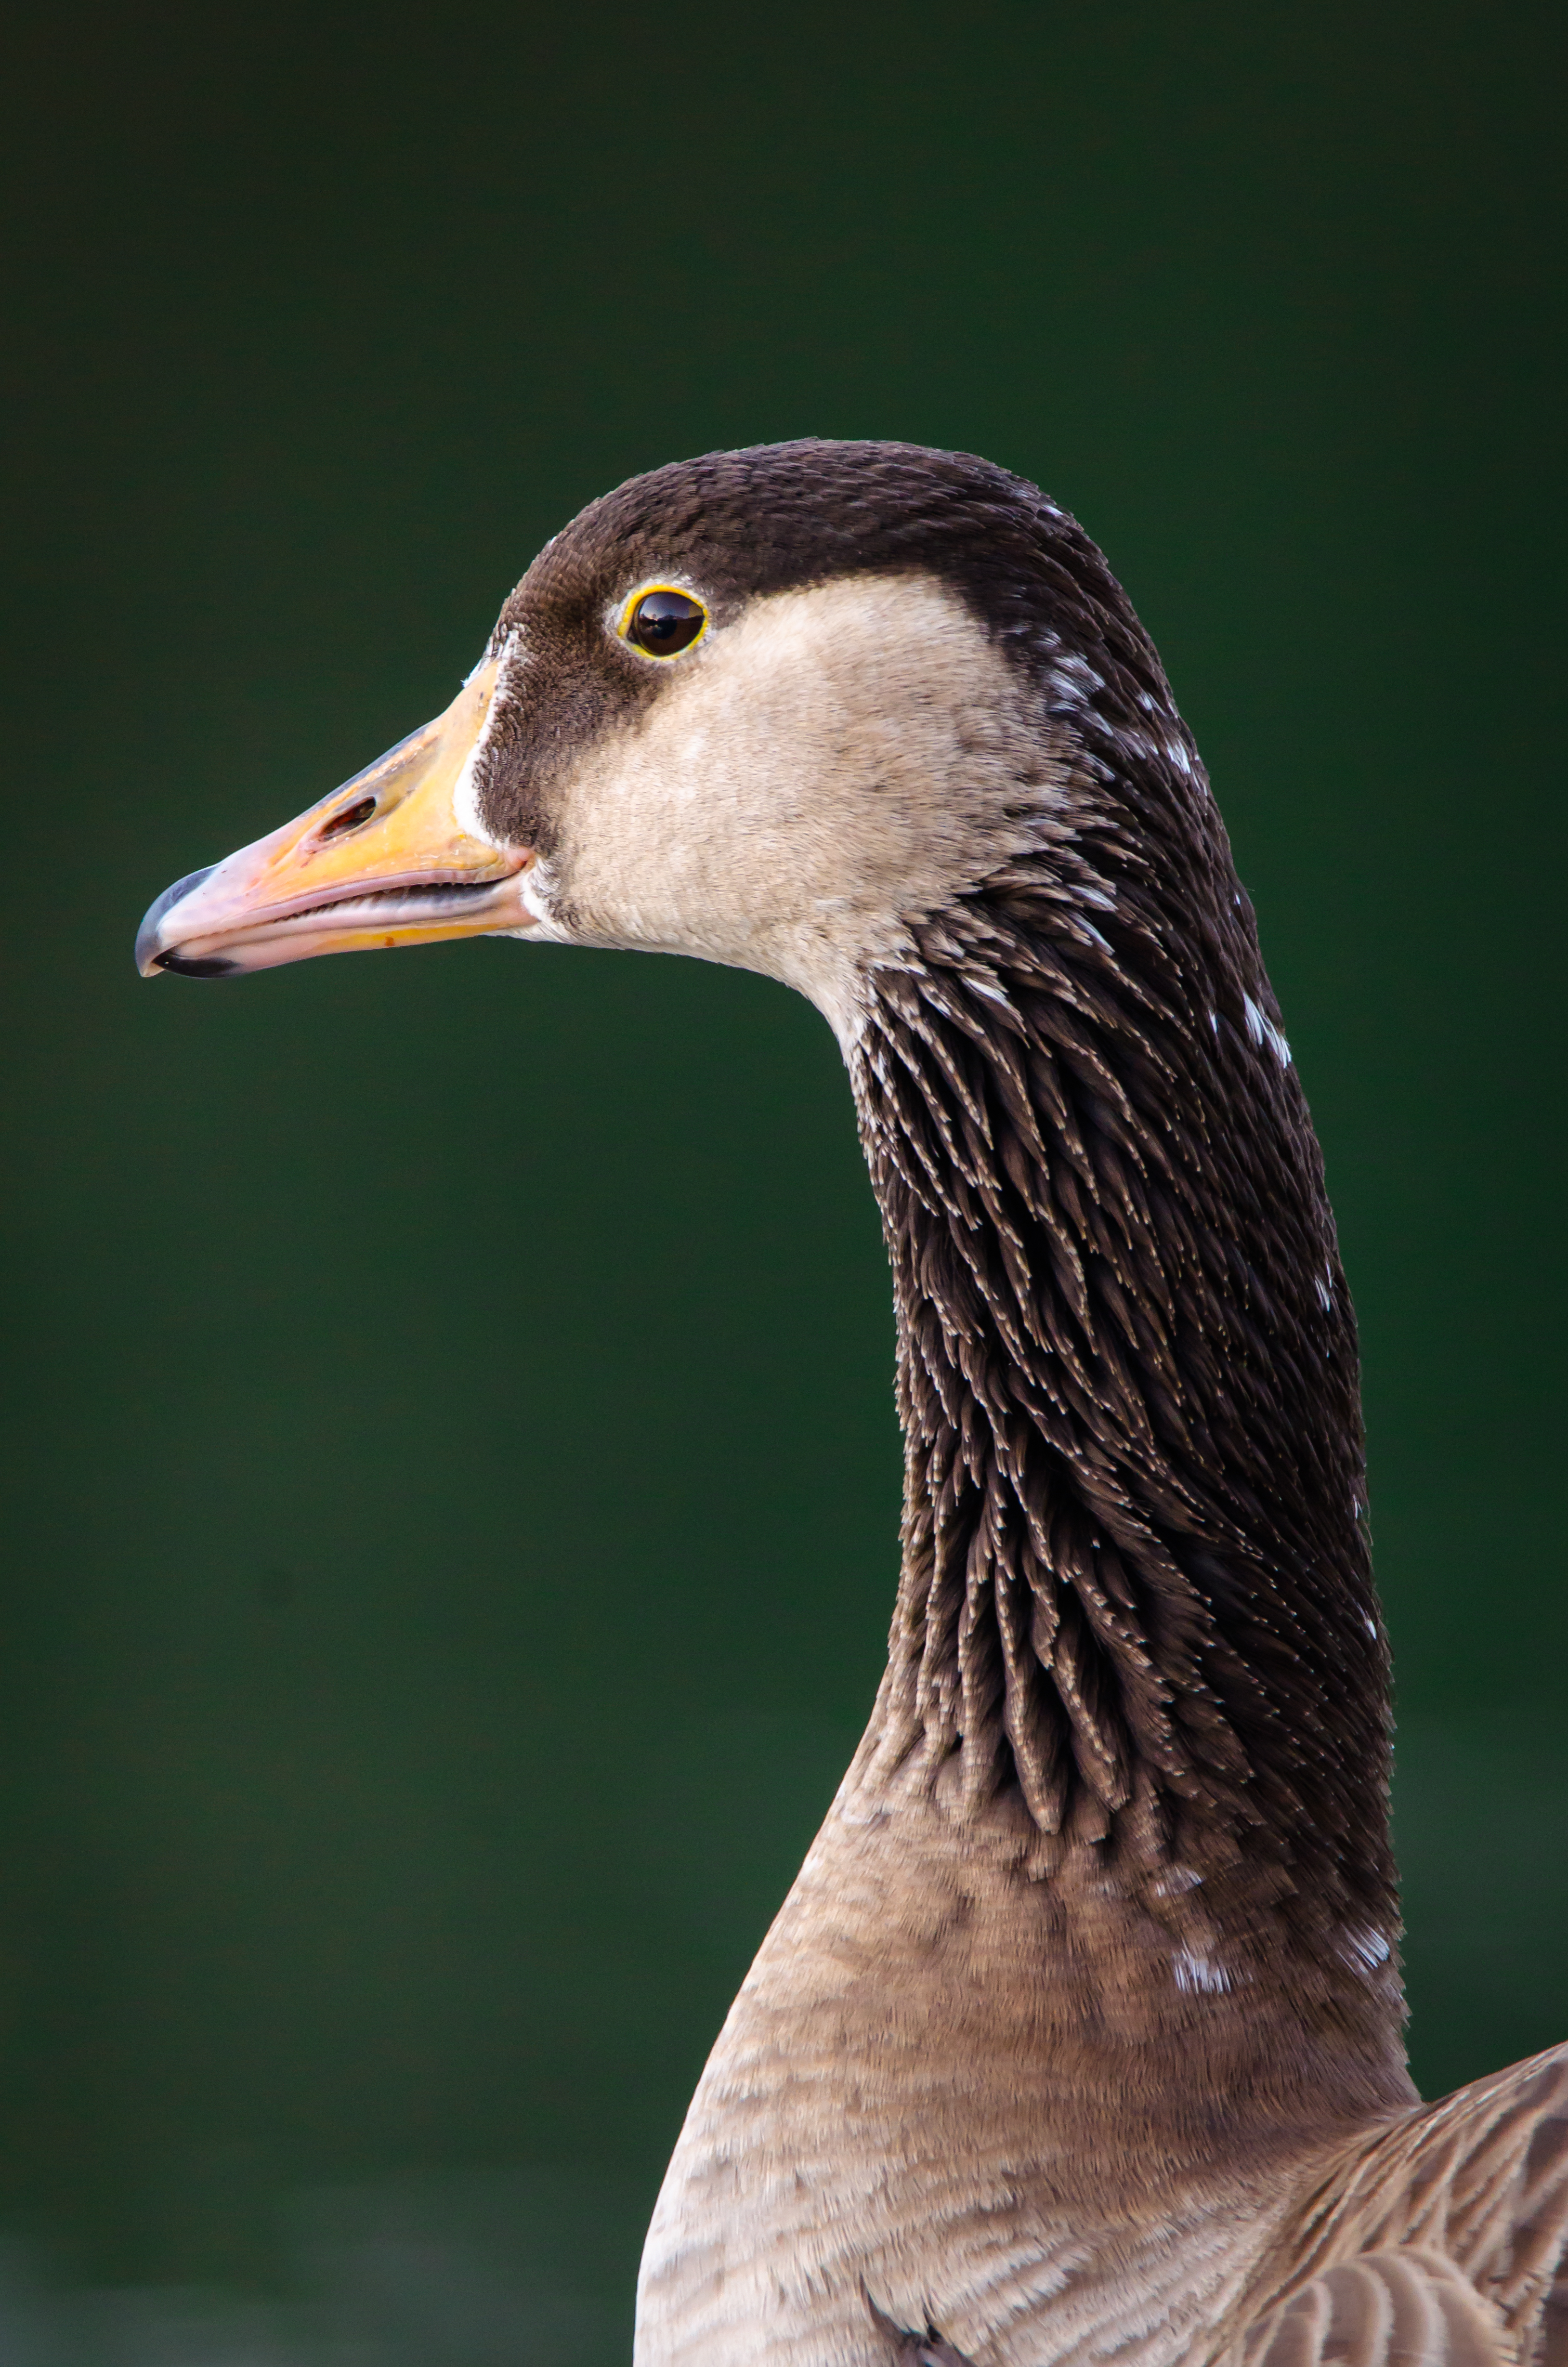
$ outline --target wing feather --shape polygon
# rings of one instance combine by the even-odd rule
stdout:
[[[1451,2344],[1460,2338],[1460,2286],[1496,2316],[1505,2342],[1496,2356],[1523,2367],[1568,2367],[1568,2046],[1561,2046],[1461,2090],[1381,2131],[1346,2164],[1342,2156],[1311,2204],[1286,2283],[1277,2262],[1272,2291],[1285,2297],[1256,2322],[1244,2343],[1262,2342],[1264,2326],[1285,2345],[1268,2367],[1286,2367],[1301,2345],[1302,2362],[1350,2361],[1360,2354],[1340,2348],[1341,2332],[1323,2336],[1331,2348],[1312,2352],[1317,2311],[1358,2309],[1357,2339],[1373,2341],[1371,2289],[1327,2282],[1375,2260],[1426,2263],[1429,2305],[1444,2313],[1442,2326],[1425,2339]],[[1414,2291],[1400,2285],[1405,2315],[1397,2341],[1415,2339]],[[1392,2308],[1397,2292],[1381,2268],[1375,2272]],[[1432,2263],[1442,2263],[1445,2277],[1432,2284]],[[1287,2335],[1284,2318],[1293,2309],[1298,2315]]]
[[[1486,2301],[1456,2266],[1441,2256],[1413,2249],[1368,2254],[1328,2267],[1248,2331],[1241,2346],[1241,2367],[1513,2367],[1515,2350],[1500,2312]]]

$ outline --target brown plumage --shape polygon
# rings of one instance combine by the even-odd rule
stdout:
[[[1387,1832],[1388,1660],[1369,1566],[1355,1333],[1313,1133],[1218,811],[1155,654],[1096,547],[1036,490],[978,460],[900,447],[802,444],[677,465],[607,496],[548,547],[506,605],[480,669],[443,721],[283,832],[160,899],[143,929],[143,964],[213,975],[322,950],[478,931],[688,952],[767,971],[813,997],[842,1041],[892,1267],[906,1476],[903,1567],[885,1678],[860,1751],[713,2049],[654,2214],[640,2283],[639,2366],[1039,2367],[1056,2361],[1257,2367],[1568,2367],[1568,2049],[1424,2107],[1404,2071],[1394,1875]],[[667,587],[697,638],[669,656],[637,642],[639,599]]]

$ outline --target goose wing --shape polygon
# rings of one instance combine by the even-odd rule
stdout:
[[[1514,2367],[1517,2351],[1502,2316],[1450,2260],[1414,2248],[1369,2253],[1326,2269],[1247,2331],[1239,2350],[1239,2367]]]
[[[1494,2361],[1519,2367],[1568,2367],[1568,2044],[1471,2085],[1385,2129],[1329,2182],[1311,2209],[1286,2296],[1244,2332],[1236,2357],[1251,2367],[1478,2367]]]

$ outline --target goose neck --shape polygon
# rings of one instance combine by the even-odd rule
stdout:
[[[1134,1878],[1149,1908],[1174,1931],[1223,1921],[1287,1979],[1301,1972],[1397,2026],[1396,1904],[1387,1828],[1388,1660],[1368,1561],[1356,1339],[1314,1137],[1239,893],[1215,925],[1221,951],[1181,945],[1124,908],[1085,932],[1060,901],[1017,885],[917,933],[910,961],[872,980],[852,1065],[862,1134],[892,1263],[906,1468],[902,1575],[869,1772],[920,1762],[961,1820],[1026,1825],[1031,1877],[1083,1862]],[[1209,1980],[1201,1944],[1190,1948],[1190,1981]]]

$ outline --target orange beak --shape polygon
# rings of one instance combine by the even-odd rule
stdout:
[[[444,713],[294,821],[165,891],[148,912],[137,938],[136,958],[143,976],[165,969],[203,978],[238,974],[332,952],[388,948],[529,927],[534,920],[521,900],[521,879],[533,859],[529,852],[495,846],[473,836],[460,821],[455,802],[488,723],[499,664],[492,660],[476,673]]]

